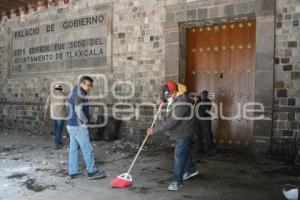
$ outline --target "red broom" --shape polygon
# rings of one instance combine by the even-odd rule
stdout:
[[[147,134],[141,146],[140,146],[139,150],[134,159],[129,169],[126,173],[119,175],[116,179],[112,180],[110,184],[112,188],[123,188],[130,187],[132,184],[132,178],[130,174],[130,172],[132,169],[142,149],[148,138],[148,134]],[[159,107],[158,111],[152,123],[151,127],[152,129],[154,125],[159,114],[163,104],[162,103]]]

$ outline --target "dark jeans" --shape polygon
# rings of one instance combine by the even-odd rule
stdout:
[[[64,125],[64,120],[52,120],[53,125],[54,127],[55,141],[55,145],[60,145],[62,144],[61,139],[61,137]]]
[[[197,132],[198,150],[202,152],[204,152],[206,149],[209,153],[210,152],[214,151],[215,147],[213,134],[212,133],[211,124],[211,120],[197,120]],[[204,142],[206,143],[207,147],[208,148],[204,148]]]
[[[182,184],[183,182],[183,175],[185,172],[189,173],[193,173],[197,170],[192,162],[192,161],[190,153],[191,139],[190,135],[189,137],[181,138],[176,140],[175,154],[174,156],[175,160],[174,162],[173,177],[173,181],[177,183],[178,184]]]

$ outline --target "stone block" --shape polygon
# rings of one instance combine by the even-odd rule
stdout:
[[[188,2],[187,0],[186,6],[185,4],[187,10],[196,9],[200,7],[199,2],[198,0],[192,2]]]
[[[300,26],[299,25],[299,20],[294,20],[293,22],[293,26],[296,27]]]
[[[288,121],[295,121],[295,112],[289,112],[288,115],[288,119],[287,117]]]
[[[295,106],[296,104],[296,99],[294,98],[289,98],[288,101],[288,105],[291,106]]]
[[[255,3],[257,2],[253,1],[251,1],[248,3],[248,7],[249,13],[254,13],[256,8],[256,4]]]
[[[294,54],[291,53],[293,52],[292,49],[284,49],[284,53],[282,57],[290,57]]]
[[[197,10],[195,9],[191,10],[187,10],[186,13],[187,19],[188,21],[192,20],[196,20],[197,14]]]
[[[118,38],[120,39],[125,38],[125,33],[118,33]]]
[[[235,4],[234,7],[236,15],[238,15],[250,13],[249,6],[249,2],[247,2],[243,3]]]
[[[206,8],[200,8],[202,9],[198,9],[197,12],[197,16],[198,20],[203,20],[208,18],[208,9]]]
[[[288,14],[284,15],[284,20],[290,20],[292,18],[291,14]]]
[[[293,137],[294,135],[293,130],[282,130],[282,136],[287,137]]]
[[[176,21],[177,22],[181,22],[186,20],[186,12],[184,11],[177,11],[176,14],[176,19],[175,17]]]
[[[293,20],[299,20],[300,18],[300,13],[293,13],[293,17],[292,15]]]
[[[269,15],[273,15],[274,14],[275,0],[255,0],[256,10],[256,14],[259,16]]]
[[[296,48],[298,44],[297,45],[297,41],[289,41],[288,43],[288,47],[291,48]]]
[[[166,21],[169,22],[174,22],[175,20],[175,13],[173,12],[167,12],[166,17]]]
[[[300,79],[300,72],[296,71],[295,72],[291,72],[291,79],[293,80]]]
[[[272,132],[272,121],[270,120],[259,120],[258,122],[258,120],[254,122],[254,136],[266,137],[270,137]]]
[[[179,64],[179,44],[168,44],[170,45],[166,45],[166,52],[165,56],[166,66],[165,73],[168,74],[178,74]]]
[[[273,94],[273,90],[267,89],[256,89],[255,94],[255,102],[261,103],[262,104],[266,107],[270,107],[272,106]]]
[[[273,88],[273,71],[256,71],[256,89],[264,89],[268,90],[266,89],[272,90]]]
[[[275,25],[274,22],[274,17],[258,17],[256,23],[256,27],[257,31],[256,36],[257,34],[257,38],[262,37],[272,37],[274,38]]]
[[[216,18],[220,17],[220,7],[213,7],[209,9],[208,10],[208,18],[211,19],[212,18]]]
[[[235,15],[234,10],[234,5],[226,5],[224,8],[223,14],[225,17],[234,16]]]
[[[280,63],[282,64],[286,64],[290,63],[290,59],[288,58],[281,58]]]
[[[262,53],[262,55],[265,54],[263,55],[273,54],[274,50],[274,36],[264,36],[260,35],[260,37],[257,33],[256,38],[257,36],[256,45],[256,53]]]
[[[293,67],[292,65],[284,65],[283,67],[283,71],[291,71]]]
[[[259,70],[273,70],[274,62],[273,58],[274,56],[273,52],[269,52],[265,51],[266,52],[260,52],[256,54],[256,69]]]
[[[169,32],[171,33],[166,33],[166,37],[165,35],[166,39],[166,44],[173,43],[179,43],[179,32]]]

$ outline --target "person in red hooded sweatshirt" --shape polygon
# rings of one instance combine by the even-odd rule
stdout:
[[[191,142],[192,136],[196,130],[194,126],[193,115],[193,106],[185,86],[181,84],[177,84],[172,81],[168,81],[163,83],[162,90],[162,100],[167,103],[167,112],[165,117],[163,121],[157,124],[152,128],[147,128],[147,134],[149,135],[158,134],[164,132],[169,132],[171,140],[175,140],[175,153],[174,158],[175,158],[173,170],[172,183],[168,187],[168,191],[175,191],[180,189],[183,185],[183,181],[195,176],[199,173],[198,172],[193,163],[191,158],[190,151]]]

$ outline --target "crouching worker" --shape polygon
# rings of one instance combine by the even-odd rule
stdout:
[[[165,117],[163,121],[159,123],[152,129],[148,127],[147,134],[149,135],[153,135],[168,131],[170,134],[170,140],[176,140],[174,159],[175,157],[173,172],[173,182],[169,185],[168,190],[173,191],[180,189],[183,185],[183,181],[197,175],[198,173],[192,161],[190,154],[191,139],[193,134],[195,130],[193,121],[193,117],[189,117],[193,112],[193,107],[190,100],[185,86],[172,81],[168,81],[163,84],[162,91],[163,100],[168,102],[167,112]]]
[[[68,114],[67,129],[69,133],[70,137],[69,158],[69,169],[68,173],[71,178],[76,178],[83,175],[83,173],[79,171],[79,149],[81,150],[85,163],[88,175],[91,179],[95,179],[102,178],[106,176],[104,170],[98,170],[95,165],[94,159],[93,148],[89,136],[89,132],[87,126],[89,122],[89,109],[88,104],[87,95],[93,86],[93,79],[87,76],[83,76],[80,80],[79,85],[76,85],[69,95],[68,100]]]

